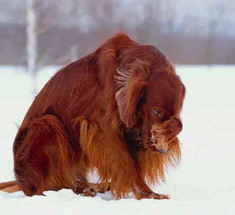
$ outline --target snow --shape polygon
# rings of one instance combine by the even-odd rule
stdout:
[[[182,163],[176,170],[169,169],[166,183],[154,186],[153,189],[158,192],[170,195],[171,200],[135,200],[133,196],[128,199],[114,200],[109,192],[97,196],[93,198],[75,195],[71,190],[51,191],[45,192],[45,196],[26,197],[21,191],[11,194],[0,192],[0,213],[5,215],[12,214],[69,214],[114,215],[131,214],[188,215],[231,215],[235,214],[235,173],[234,169],[235,163],[234,153],[235,149],[234,137],[235,125],[235,101],[234,97],[235,87],[235,66],[177,66],[176,69],[186,86],[187,92],[182,115],[184,127],[183,131],[180,135],[182,146]],[[14,179],[13,167],[12,144],[17,128],[33,99],[29,91],[30,87],[30,79],[22,67],[5,67],[1,66],[0,72],[0,182]],[[51,77],[58,67],[49,67],[40,72],[38,78],[38,90]]]

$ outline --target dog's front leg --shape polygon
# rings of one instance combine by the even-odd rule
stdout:
[[[128,150],[126,143],[122,140],[121,136],[116,133],[110,128],[105,126],[101,127],[96,123],[91,123],[86,121],[82,123],[80,135],[81,135],[80,142],[81,146],[83,150],[86,155],[88,161],[88,165],[90,169],[97,168],[98,172],[102,183],[108,183],[110,180],[110,189],[113,195],[117,198],[126,197],[130,192],[134,193],[137,199],[148,198],[162,199],[164,197],[154,193],[146,184],[138,172],[137,166],[134,160],[131,156]]]

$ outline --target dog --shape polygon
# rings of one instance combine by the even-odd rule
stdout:
[[[0,190],[8,192],[22,190],[27,196],[42,195],[44,191],[53,190],[57,191],[63,188],[71,189],[77,194],[88,196],[95,196],[97,192],[103,192],[110,190],[113,196],[118,199],[128,196],[131,191],[137,199],[149,198],[156,199],[169,199],[167,195],[159,194],[152,191],[146,183],[156,183],[164,179],[165,169],[168,165],[176,165],[180,160],[180,148],[177,136],[182,131],[182,124],[180,116],[185,95],[185,88],[180,78],[175,72],[174,66],[159,49],[151,45],[141,45],[123,33],[119,33],[105,42],[94,52],[64,67],[52,77],[35,98],[22,123],[15,138],[13,147],[14,157],[14,169],[16,180],[0,184]],[[93,184],[88,181],[88,172],[97,170],[99,177],[99,183]]]

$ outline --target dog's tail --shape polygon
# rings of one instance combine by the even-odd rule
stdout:
[[[0,183],[0,191],[7,192],[7,193],[11,193],[16,192],[21,190],[17,183],[17,181],[8,181],[10,182],[6,182]]]

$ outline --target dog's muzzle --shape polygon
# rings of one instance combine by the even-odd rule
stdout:
[[[152,125],[151,134],[151,139],[150,137],[151,143],[151,149],[155,151],[157,151],[161,153],[166,153],[168,152],[170,143],[175,140],[176,137],[177,139],[177,135],[182,131],[182,123],[180,119],[175,117],[169,120],[162,123]]]

